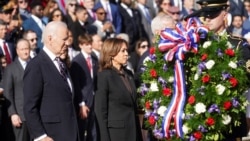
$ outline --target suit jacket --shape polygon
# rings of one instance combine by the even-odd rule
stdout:
[[[233,14],[232,15],[232,16],[237,15],[241,15],[246,17],[247,19],[248,15],[246,10],[245,10],[243,2],[240,0],[238,0],[238,5],[233,1],[235,0],[230,0],[230,4],[229,13]]]
[[[112,16],[112,22],[115,28],[115,30],[116,34],[117,34],[121,33],[122,25],[121,27],[122,23],[122,19],[118,9],[118,6],[116,4],[110,3],[111,12]],[[97,2],[96,5],[98,7],[100,7],[101,4],[102,6],[101,2]]]
[[[69,27],[70,31],[71,30],[73,37],[74,42],[73,40],[74,47],[73,45],[74,49],[79,50],[80,50],[78,43],[78,36],[82,34],[87,34],[85,33],[92,34],[97,33],[97,29],[96,27],[92,25],[87,22],[84,25],[84,26],[81,25],[79,21],[77,21],[73,23],[72,26]]]
[[[58,70],[51,59],[49,57],[42,49],[39,54],[29,62],[25,70],[24,75],[24,113],[26,120],[27,126],[32,139],[39,137],[45,133],[56,141],[76,141],[78,138],[78,134],[77,119],[74,106],[73,99],[74,96],[67,84],[61,76]]]
[[[128,44],[130,45],[128,50],[130,54],[130,52],[134,51],[135,45],[138,40],[143,37],[146,38],[144,28],[143,30],[143,26],[141,22],[141,16],[138,10],[134,9],[132,9],[133,17],[131,17],[128,13],[126,9],[125,9],[120,5],[119,4],[118,8],[122,18],[122,27],[121,32],[124,33],[128,34],[130,43]]]
[[[23,112],[23,77],[24,71],[23,67],[20,62],[18,58],[16,58],[15,61],[6,67],[4,76],[3,77],[3,82],[4,94],[9,104],[8,107],[8,112],[9,116],[15,114],[19,115],[22,121],[25,121],[25,118]]]
[[[87,22],[91,24],[94,23],[95,19],[95,17],[93,18],[88,11],[88,15]],[[94,11],[93,13],[95,14]]]
[[[41,28],[38,26],[37,22],[35,22],[35,20],[31,17],[29,18],[23,22],[22,27],[23,25],[24,30],[33,30],[36,34],[38,39],[37,41],[37,45],[39,49],[42,49],[43,45],[42,41],[41,43],[42,36],[42,32],[43,32]]]
[[[73,23],[76,21],[73,21],[73,20],[69,14],[67,12],[65,15],[65,21],[69,29],[71,29],[73,25]]]
[[[144,13],[144,9],[141,9],[139,6],[138,9],[139,13],[140,11],[142,25],[143,25],[145,33],[147,34],[147,38],[150,43],[151,44],[152,44],[152,40],[154,37],[154,36],[151,29],[151,21],[148,21],[148,20],[145,15]],[[152,21],[153,17],[153,16],[150,8],[148,6],[147,8],[151,18]]]
[[[71,66],[70,72],[71,72],[72,79],[74,86],[74,91],[76,96],[75,100],[78,107],[79,107],[79,104],[84,101],[85,103],[89,108],[93,106],[94,94],[94,93],[96,90],[96,84],[97,80],[96,79],[98,67],[98,60],[94,57],[91,55],[93,75],[93,77],[92,79],[91,74],[88,67],[87,62],[85,58],[82,53],[79,53],[73,60]]]
[[[139,121],[137,115],[137,105],[136,90],[134,82],[132,75],[129,71],[125,71],[124,76],[118,73],[118,71],[114,69],[107,69],[98,73],[97,91],[95,97],[95,111],[98,123],[100,133],[100,137],[101,141],[137,141],[141,140],[141,137]],[[125,85],[121,77],[125,77],[128,77],[128,82],[132,89],[132,92],[129,91]]]
[[[159,10],[157,6],[157,8],[153,5],[155,5],[155,0],[147,0],[146,3],[146,5],[151,9],[150,13],[151,11],[150,15],[151,14],[153,18],[156,16]]]
[[[9,50],[10,52],[11,57],[12,61],[14,60],[16,56],[16,52],[14,44],[10,43],[11,42],[6,42]],[[4,52],[0,46],[0,54],[3,55],[4,55]]]

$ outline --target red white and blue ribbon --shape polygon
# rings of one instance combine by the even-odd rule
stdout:
[[[197,52],[198,50],[198,44],[200,37],[204,38],[207,33],[208,33],[208,29],[202,26],[200,21],[196,18],[189,18],[186,25],[184,28],[181,24],[177,24],[175,29],[171,29],[167,28],[161,33],[159,42],[158,47],[161,52],[166,52],[163,58],[167,61],[175,61],[174,72],[175,72],[174,77],[174,91],[173,96],[165,114],[163,120],[163,124],[162,124],[165,138],[170,138],[170,134],[171,121],[174,120],[174,126],[176,133],[178,137],[183,138],[182,124],[182,120],[183,110],[185,102],[186,96],[186,90],[184,70],[183,63],[185,53],[190,51]]]

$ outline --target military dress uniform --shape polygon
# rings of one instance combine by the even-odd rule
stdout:
[[[206,18],[211,19],[217,18],[220,14],[222,10],[227,11],[228,11],[229,4],[228,6],[228,0],[200,0],[196,2],[201,5],[201,9],[187,16],[186,19],[190,17],[199,17],[205,21]],[[241,53],[240,60],[245,60],[242,62],[246,63],[246,66],[247,70],[249,73],[250,75],[250,46],[245,39],[238,37],[233,36],[228,33],[229,35],[228,40],[231,44],[231,47],[236,50],[240,50]],[[223,133],[225,140],[223,141],[240,141],[242,137],[246,136],[247,134],[247,128],[246,117],[244,113],[240,113],[241,115],[241,125],[236,127],[232,125],[232,133],[226,132],[228,133]],[[213,41],[219,38],[214,37]],[[226,29],[225,29],[221,32],[226,32]],[[225,24],[226,20],[224,23]]]

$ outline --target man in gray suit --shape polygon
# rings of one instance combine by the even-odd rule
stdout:
[[[13,125],[13,129],[15,136],[15,141],[26,141],[30,140],[29,137],[28,131],[25,122],[25,118],[23,112],[23,76],[26,65],[30,58],[30,46],[28,41],[24,39],[20,39],[17,43],[16,52],[17,52],[17,56],[14,61],[13,63],[12,63],[6,68],[4,77],[3,78],[3,82],[4,94],[9,104],[8,109],[8,113],[11,119],[12,125]]]
[[[146,4],[148,0],[137,0],[138,4],[137,3],[138,8],[137,8],[139,11],[141,15],[142,22],[144,29],[147,34],[147,36],[151,45],[152,45],[152,41],[154,37],[151,29],[151,22],[154,17],[153,13],[152,15],[152,9],[151,11],[150,7],[146,6]]]

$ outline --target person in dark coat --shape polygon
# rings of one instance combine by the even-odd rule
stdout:
[[[114,38],[110,38],[105,41],[101,52],[100,65],[100,71],[97,77],[97,91],[95,97],[95,110],[100,136],[100,141],[141,141],[142,139],[139,120],[137,112],[137,95],[133,77],[131,72],[124,68],[124,66],[127,62],[128,58],[128,51],[127,53],[128,46],[125,40],[121,39]]]
[[[36,57],[29,62],[24,72],[23,83],[24,81],[24,86],[23,90],[24,94],[24,114],[29,132],[33,140],[64,141],[78,141],[79,139],[78,129],[77,122],[77,117],[75,112],[73,87],[68,71],[65,64],[60,60],[60,56],[67,50],[68,44],[68,31],[67,26],[65,23],[58,21],[53,21],[48,24],[45,28],[43,36],[45,46],[43,48]]]

